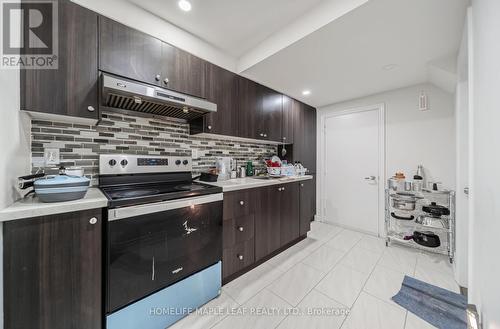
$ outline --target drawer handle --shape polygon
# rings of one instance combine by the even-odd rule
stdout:
[[[245,231],[243,230],[245,229],[241,226],[237,228],[239,229],[238,230],[241,232]]]
[[[304,187],[304,184],[302,183],[299,185],[302,187]]]
[[[282,191],[282,189],[280,188],[278,188],[278,191]]]
[[[89,222],[91,225],[95,225],[97,222],[98,221],[96,217],[92,217],[89,221]]]
[[[237,257],[240,261],[244,259],[243,255],[237,255]]]
[[[285,187],[282,187],[282,191],[286,190],[285,189]]]
[[[243,206],[245,204],[243,200],[242,200],[238,203]]]

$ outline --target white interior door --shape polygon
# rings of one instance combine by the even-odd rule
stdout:
[[[370,110],[348,113],[342,113],[338,115],[325,118],[324,161],[325,177],[323,186],[325,221],[364,232],[379,235],[379,200],[380,195],[379,188],[380,158],[382,147],[380,140],[380,108]]]

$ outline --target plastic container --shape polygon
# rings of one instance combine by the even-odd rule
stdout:
[[[85,196],[90,184],[90,179],[83,177],[60,175],[55,176],[48,176],[44,179],[40,179],[34,182],[35,193],[42,202],[59,202],[77,200],[82,198]]]

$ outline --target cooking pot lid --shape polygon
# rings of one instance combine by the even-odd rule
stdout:
[[[432,215],[439,216],[446,216],[450,214],[450,210],[446,207],[436,204],[436,202],[432,202],[430,203],[432,204],[423,206],[422,209],[423,211]]]

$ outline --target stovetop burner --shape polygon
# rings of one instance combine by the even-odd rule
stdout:
[[[158,189],[146,189],[144,190],[138,190],[122,191],[118,191],[109,193],[110,195],[113,199],[124,198],[129,198],[138,197],[156,194],[160,192]]]

